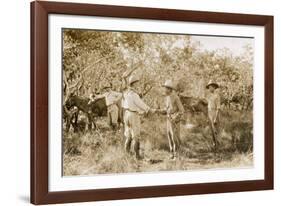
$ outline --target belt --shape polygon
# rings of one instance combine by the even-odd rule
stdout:
[[[124,108],[125,112],[126,111],[137,113],[137,111],[129,110],[131,109]]]
[[[166,114],[169,115],[173,115],[179,112],[177,111],[171,113],[170,112]]]

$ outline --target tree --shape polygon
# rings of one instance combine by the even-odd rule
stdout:
[[[153,103],[157,97],[161,98],[161,85],[168,77],[178,83],[179,91],[188,96],[205,97],[205,85],[210,79],[218,82],[220,86],[220,91],[228,106],[233,102],[243,105],[250,105],[252,100],[253,91],[253,47],[249,44],[244,47],[244,52],[239,56],[234,56],[231,50],[226,48],[214,51],[202,50],[202,45],[198,42],[192,41],[192,37],[188,35],[179,35],[131,32],[114,32],[90,30],[72,29],[63,29],[63,60],[64,82],[64,92],[69,93],[74,92],[81,96],[88,96],[93,92],[100,93],[105,83],[110,82],[113,84],[115,90],[121,91],[123,75],[132,73],[141,76],[143,94],[145,94],[146,101]]]

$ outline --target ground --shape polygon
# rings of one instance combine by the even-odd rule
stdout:
[[[113,132],[107,125],[105,117],[97,120],[98,128],[97,130],[75,133],[71,130],[68,134],[64,133],[63,156],[63,173],[65,176],[82,175],[92,175],[97,174],[147,172],[160,171],[198,170],[207,169],[253,167],[253,155],[252,151],[253,147],[252,132],[252,114],[249,112],[224,112],[221,125],[220,141],[221,145],[220,150],[216,152],[213,152],[210,131],[203,115],[190,116],[181,126],[181,137],[182,145],[177,159],[172,161],[169,157],[168,142],[165,131],[165,118],[157,115],[152,115],[142,118],[141,149],[141,155],[145,158],[140,161],[134,159],[133,155],[126,154],[124,150],[124,144],[123,129]]]

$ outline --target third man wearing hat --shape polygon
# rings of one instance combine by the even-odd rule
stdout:
[[[96,95],[95,97],[91,97],[90,100],[89,105],[90,103],[102,98],[105,98],[105,102],[107,107],[107,111],[108,123],[110,127],[114,130],[117,129],[118,125],[118,121],[119,109],[117,105],[120,100],[121,102],[122,95],[123,94],[112,90],[112,85],[110,84],[108,84],[103,87],[104,94]]]
[[[218,132],[219,114],[221,103],[219,94],[215,91],[219,86],[218,84],[212,81],[211,81],[206,85],[206,89],[210,90],[209,91],[209,93],[207,97],[208,107],[208,116],[212,132],[212,136],[215,150],[217,150],[217,148],[219,145],[218,138],[217,140]]]

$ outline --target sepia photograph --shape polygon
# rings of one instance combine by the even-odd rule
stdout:
[[[62,133],[62,176],[87,176],[105,174],[110,174],[179,171],[187,171],[244,168],[250,168],[254,167],[253,140],[253,90],[254,44],[255,39],[251,37],[217,36],[194,34],[157,33],[63,28],[62,33],[62,113],[63,118]]]
[[[48,204],[163,197],[266,190],[272,190],[274,186],[274,50],[274,16],[242,13],[215,12],[207,10],[194,10],[159,8],[59,2],[35,1],[31,3],[30,68],[30,201],[34,204]]]

